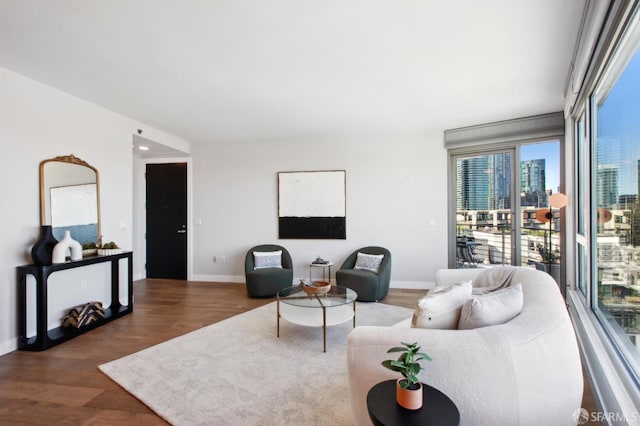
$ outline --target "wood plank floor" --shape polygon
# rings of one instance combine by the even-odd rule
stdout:
[[[55,425],[60,424],[89,425],[161,425],[166,423],[143,404],[98,370],[96,366],[271,302],[273,299],[250,299],[243,284],[208,283],[162,280],[142,280],[134,283],[135,304],[133,313],[43,352],[30,352],[16,351],[0,357],[0,425]],[[383,303],[413,308],[418,297],[424,294],[423,290],[391,289]],[[584,408],[594,411],[591,393],[587,385]]]

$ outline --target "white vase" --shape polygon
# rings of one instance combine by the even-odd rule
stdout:
[[[82,249],[81,244],[77,241],[71,238],[70,231],[66,230],[65,234],[63,239],[55,245],[52,255],[52,263],[65,263],[67,255],[70,255],[71,260],[82,260]]]

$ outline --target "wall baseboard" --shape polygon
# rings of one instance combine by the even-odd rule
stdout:
[[[210,275],[198,274],[191,277],[191,281],[213,282],[232,283],[244,283],[245,279],[244,275]],[[433,282],[411,281],[391,281],[390,288],[427,290],[433,288],[436,284]],[[298,283],[301,278],[299,277],[294,277],[293,283]],[[332,284],[335,284],[335,279],[332,279]],[[302,278],[308,280],[307,276]]]
[[[17,345],[17,341],[11,340],[0,343],[0,356],[4,355],[17,350],[18,349]]]
[[[390,288],[409,289],[414,289],[425,290],[425,291],[435,287],[435,282],[410,281],[390,281]]]
[[[190,281],[214,282],[229,283],[244,283],[245,279],[244,275],[211,275],[197,274],[193,274],[190,279]]]

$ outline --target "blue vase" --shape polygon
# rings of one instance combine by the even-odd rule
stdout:
[[[58,240],[53,235],[51,225],[42,225],[39,238],[33,246],[31,250],[31,256],[34,264],[39,266],[52,265],[52,257],[53,249],[58,242]]]

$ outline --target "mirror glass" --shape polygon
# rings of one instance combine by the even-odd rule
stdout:
[[[100,235],[99,188],[99,180],[97,168],[72,155],[45,160],[40,163],[40,201],[41,225],[52,225],[54,237],[59,240],[63,238],[66,230],[70,231],[71,237],[82,244],[97,243]]]

